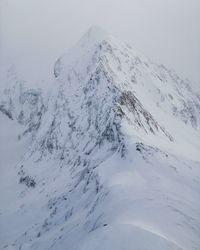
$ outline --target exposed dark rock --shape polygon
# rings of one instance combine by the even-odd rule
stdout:
[[[29,176],[21,176],[19,182],[20,184],[24,184],[28,187],[30,187],[34,188],[36,186],[36,182],[35,182],[34,178],[33,178]]]

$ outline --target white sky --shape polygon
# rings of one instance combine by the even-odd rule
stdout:
[[[183,77],[187,77],[193,81],[200,83],[200,0],[0,0],[0,74],[5,73],[4,69],[12,63],[16,64],[19,75],[29,81],[38,82],[49,79],[52,73],[55,60],[69,48],[74,45],[89,28],[91,26],[96,25],[117,36],[154,61],[162,63],[173,68]]]

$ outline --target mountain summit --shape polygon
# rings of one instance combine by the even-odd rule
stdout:
[[[7,249],[57,249],[84,250],[113,249],[118,250],[149,249],[199,249],[199,210],[200,204],[198,197],[199,193],[200,161],[199,155],[200,145],[200,93],[195,92],[188,81],[183,80],[165,66],[156,64],[133,51],[131,47],[96,27],[90,29],[74,47],[56,61],[54,69],[55,83],[52,88],[45,92],[35,88],[29,89],[12,71],[12,76],[8,78],[8,85],[0,99],[1,139],[2,168],[4,173],[1,182],[1,188],[6,194],[1,203],[1,247]],[[13,153],[13,160],[9,155]]]

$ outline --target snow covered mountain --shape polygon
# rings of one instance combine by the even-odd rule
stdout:
[[[200,249],[200,141],[200,91],[191,87],[189,81],[180,79],[174,72],[154,63],[137,53],[129,46],[98,28],[91,28],[75,46],[56,61],[54,71],[55,81],[50,90],[28,89],[26,83],[19,80],[13,69],[8,74],[7,86],[0,100],[1,139],[0,148],[0,164],[2,173],[0,183],[0,241],[2,249],[56,249],[84,250],[113,249],[118,250],[149,249]]]

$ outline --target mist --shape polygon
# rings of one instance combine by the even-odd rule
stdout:
[[[200,82],[200,17],[199,13],[200,7],[200,0],[108,0],[41,0],[0,0],[0,53],[1,83],[5,78],[6,72],[10,65],[14,64],[20,77],[29,82],[35,84],[42,84],[47,83],[52,80],[54,63],[59,56],[66,52],[68,48],[72,47],[89,28],[94,25],[99,26],[108,32],[117,36],[122,40],[128,43],[137,51],[145,55],[155,62],[162,63],[171,68],[174,68],[181,77],[188,78],[192,81],[198,83]]]

